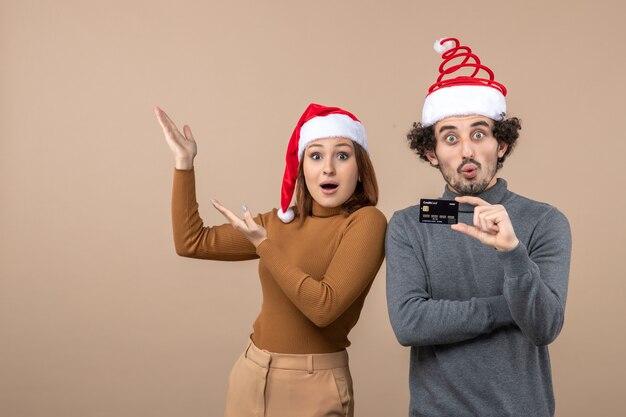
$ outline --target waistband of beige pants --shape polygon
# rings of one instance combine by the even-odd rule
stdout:
[[[248,346],[245,352],[245,357],[251,360],[261,367],[289,370],[304,370],[310,373],[316,370],[322,370],[346,367],[349,362],[348,355],[346,350],[332,353],[310,354],[289,354],[275,353],[260,349],[250,340]]]

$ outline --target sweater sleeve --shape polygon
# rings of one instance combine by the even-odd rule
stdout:
[[[524,334],[536,345],[547,345],[556,339],[563,325],[569,273],[572,242],[569,224],[565,216],[553,207],[537,224],[529,243],[529,249],[522,242],[513,250],[505,252],[498,252],[498,256],[504,267],[505,274],[504,285],[504,294],[515,322]]]
[[[428,290],[428,270],[406,233],[406,226],[397,213],[390,221],[386,239],[387,273],[387,294],[388,308],[391,324],[399,343],[405,346],[421,346],[454,343],[474,338],[482,334],[490,332],[502,326],[512,324],[512,319],[505,298],[501,295],[457,301],[453,300],[432,299]],[[414,244],[421,244],[418,238]]]
[[[257,251],[277,283],[287,296],[302,313],[318,327],[325,327],[332,323],[352,305],[355,301],[371,284],[381,266],[384,255],[384,240],[386,225],[386,220],[383,214],[373,207],[365,207],[354,213],[342,236],[341,241],[323,277],[317,280],[297,266],[290,263],[276,244],[269,237],[258,246]]]
[[[175,170],[173,182],[172,201],[172,220],[174,241],[177,254],[181,256],[204,259],[232,261],[253,259],[258,258],[254,245],[229,224],[210,227],[205,227],[199,214],[195,186],[195,174],[193,169],[189,170]],[[260,224],[264,223],[261,215],[254,219]]]

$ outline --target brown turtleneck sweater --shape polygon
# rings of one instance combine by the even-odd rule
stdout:
[[[272,352],[296,354],[336,352],[350,345],[347,335],[358,320],[366,296],[384,258],[384,239],[387,222],[383,214],[374,207],[364,207],[347,216],[340,213],[341,208],[325,208],[313,203],[313,214],[300,223],[297,219],[287,225],[278,218],[276,210],[256,216],[255,221],[266,229],[268,238],[256,248],[240,233],[229,224],[205,228],[199,214],[195,191],[195,178],[193,170],[175,170],[173,183],[172,214],[175,245],[178,255],[196,258],[232,261],[260,258],[259,273],[263,294],[262,309],[253,326],[252,340],[258,347]]]

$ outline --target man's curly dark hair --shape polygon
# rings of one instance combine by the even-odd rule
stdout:
[[[512,117],[501,121],[494,121],[493,135],[499,143],[506,143],[508,146],[504,155],[498,159],[497,169],[502,168],[504,162],[507,157],[512,151],[519,136],[519,131],[521,128],[521,121],[516,117]],[[434,131],[434,125],[424,127],[417,121],[407,135],[407,140],[411,149],[423,160],[429,162],[426,154],[429,150],[434,152],[436,143]]]

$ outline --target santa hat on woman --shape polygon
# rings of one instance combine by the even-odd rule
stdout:
[[[453,116],[480,115],[488,117],[494,120],[503,120],[506,114],[506,106],[505,97],[508,91],[504,85],[494,80],[494,74],[491,69],[482,64],[478,56],[467,46],[460,45],[459,39],[454,38],[446,38],[435,41],[434,49],[442,55],[443,61],[439,67],[439,76],[434,84],[430,87],[424,104],[422,116],[422,126],[430,126],[447,117]],[[481,70],[487,74],[488,78],[478,77]]]
[[[329,107],[317,104],[310,103],[300,118],[291,136],[286,153],[286,165],[282,183],[281,198],[281,207],[278,213],[279,218],[285,223],[291,222],[295,216],[293,209],[289,206],[292,199],[297,179],[300,161],[308,144],[318,139],[338,137],[350,139],[360,145],[367,151],[367,141],[364,127],[354,115],[338,107]]]

